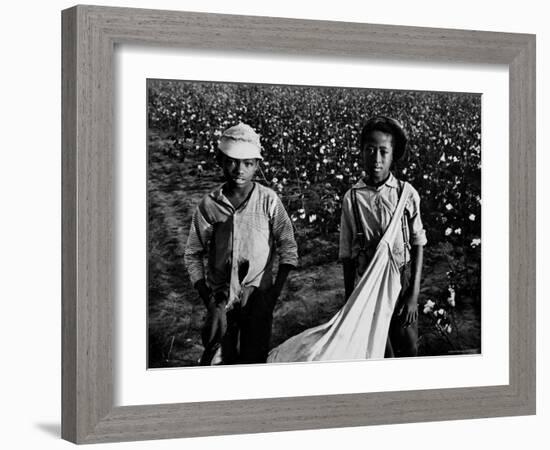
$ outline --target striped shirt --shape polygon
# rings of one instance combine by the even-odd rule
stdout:
[[[273,281],[273,262],[276,251],[279,257],[279,263],[297,266],[298,256],[292,223],[280,199],[274,191],[256,182],[247,199],[236,209],[225,196],[220,187],[203,197],[195,211],[193,216],[184,256],[185,262],[192,284],[204,278],[215,294],[221,292],[228,298],[227,309],[240,299],[244,287],[251,286],[269,288]],[[206,267],[203,258],[207,258]]]
[[[391,173],[386,182],[378,187],[369,186],[362,179],[351,188],[356,190],[356,196],[359,215],[365,234],[367,262],[371,259],[380,240],[389,225],[399,199],[399,182]],[[356,259],[360,251],[360,243],[357,237],[356,223],[354,217],[351,195],[351,189],[344,195],[341,218],[339,258],[344,259],[348,258]],[[420,198],[418,193],[413,187],[407,201],[404,213],[407,219],[408,228],[407,233],[409,244],[424,246],[427,242],[426,235],[422,222],[420,212]],[[392,252],[399,267],[410,261],[410,252],[405,251],[404,233],[398,233]]]

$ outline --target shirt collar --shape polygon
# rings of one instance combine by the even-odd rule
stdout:
[[[223,193],[223,189],[224,183],[219,186],[209,194],[213,199],[219,203],[222,203],[228,206],[233,210],[235,209],[231,203]],[[256,182],[253,181],[253,187],[248,196],[243,202],[237,209],[240,209],[246,205],[255,191],[256,191]]]
[[[377,191],[382,189],[382,187],[387,186],[393,188],[397,188],[399,187],[397,178],[391,173],[390,174],[388,178],[385,182],[385,183],[376,188],[365,183],[363,178],[360,179],[353,187],[353,188],[358,189],[365,188],[373,190],[377,190]]]

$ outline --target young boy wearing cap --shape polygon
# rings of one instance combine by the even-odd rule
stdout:
[[[226,130],[222,135],[219,143],[218,161],[223,170],[225,183],[204,197],[194,212],[185,252],[185,262],[191,280],[207,308],[207,318],[202,336],[205,350],[200,364],[215,364],[258,363],[266,361],[271,333],[273,309],[291,269],[297,265],[298,255],[292,224],[280,199],[274,191],[253,181],[262,156],[259,136],[250,126],[241,123]],[[275,253],[279,256],[277,275],[273,283],[273,269]],[[207,264],[204,268],[203,257],[207,257]]]
[[[375,251],[377,245],[390,222],[405,183],[396,178],[391,172],[392,164],[404,155],[407,141],[407,137],[400,123],[394,119],[378,115],[368,120],[362,130],[360,138],[360,144],[366,175],[344,195],[341,220],[339,258],[343,261],[345,292],[346,301],[353,291],[356,278],[363,274]],[[402,225],[402,232],[398,235],[392,252],[397,263],[400,268],[402,288],[391,320],[386,347],[385,357],[417,356],[418,316],[417,305],[420,283],[423,254],[423,247],[427,242],[420,215],[420,198],[417,191],[413,188],[406,204]]]

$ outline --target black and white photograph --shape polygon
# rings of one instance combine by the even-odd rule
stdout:
[[[4,105],[3,112],[3,295],[6,319],[3,323],[3,449],[63,450],[74,444],[118,449],[253,450],[307,449],[332,450],[347,446],[424,450],[437,446],[446,450],[546,448],[550,420],[550,389],[545,389],[550,358],[547,317],[550,288],[549,266],[550,188],[548,146],[550,30],[543,2],[502,3],[465,0],[459,3],[396,0],[386,5],[346,0],[335,2],[184,0],[106,0],[96,4],[32,1],[6,3],[2,28]]]
[[[267,363],[285,363],[481,354],[481,94],[356,88],[147,79],[147,126],[148,368]]]

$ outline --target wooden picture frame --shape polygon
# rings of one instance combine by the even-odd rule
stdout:
[[[62,12],[62,204],[63,208],[62,227],[62,437],[76,443],[88,443],[357,426],[396,423],[535,414],[535,35],[503,33],[195,13],[88,6],[76,6]],[[423,61],[504,64],[509,67],[510,104],[510,178],[509,385],[334,395],[114,407],[113,398],[113,329],[114,273],[113,254],[113,118],[113,55],[115,44],[123,43],[204,49],[255,51],[267,54],[304,54],[325,57],[379,57]]]

